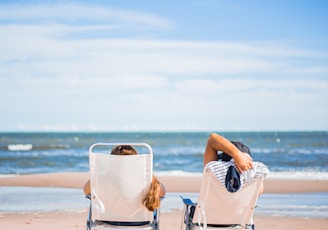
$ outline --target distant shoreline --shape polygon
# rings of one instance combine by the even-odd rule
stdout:
[[[0,134],[5,133],[14,133],[12,134],[19,133],[23,133],[30,134],[37,133],[35,134],[44,133],[50,133],[48,134],[57,133],[65,133],[69,134],[82,133],[93,133],[97,134],[97,133],[101,134],[106,133],[207,133],[209,134],[213,132],[220,133],[296,133],[300,132],[311,133],[316,132],[320,133],[324,132],[328,132],[328,130],[215,130],[217,131],[209,130],[132,130],[128,131],[116,130],[106,130],[102,131],[86,130],[75,131],[61,130],[49,130],[51,131],[43,130],[9,130],[7,131],[0,131]]]
[[[44,187],[52,187],[75,188],[82,188],[85,182],[89,177],[89,173],[77,172],[69,172],[65,173],[58,173],[36,174],[12,176],[6,176],[0,177],[0,186],[21,186]],[[265,189],[265,193],[298,193],[321,192],[328,192],[328,180],[291,179],[266,178],[264,182]],[[198,192],[200,187],[201,176],[173,176],[159,175],[158,178],[166,185],[168,192]]]

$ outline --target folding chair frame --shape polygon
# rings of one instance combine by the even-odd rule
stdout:
[[[195,223],[193,221],[195,209],[197,205],[197,203],[192,202],[189,198],[185,198],[181,197],[182,200],[184,204],[182,224],[181,225],[181,229],[179,230],[183,230],[182,227],[184,223],[185,227],[185,230],[203,229],[205,225],[201,224]],[[239,228],[250,229],[255,230],[255,223],[254,225],[252,218],[250,222],[250,223],[243,226],[244,225],[234,224],[230,225],[216,224],[206,224],[206,228],[204,229],[209,229],[228,228]]]
[[[153,230],[159,230],[159,224],[160,208],[154,211],[153,214],[153,220],[151,221],[133,222],[124,222],[106,221],[92,220],[92,201],[90,193],[89,195],[86,195],[86,198],[90,200],[90,203],[88,215],[86,223],[86,230],[90,230],[95,227],[99,226],[103,226],[107,229],[132,229]],[[94,143],[96,144],[91,145],[89,149],[89,154],[95,154],[91,152],[96,146],[113,146],[124,145],[139,146],[147,148],[149,152],[149,154],[152,154],[152,149],[148,144],[144,143]]]
[[[215,214],[215,209],[209,209],[212,210],[210,214],[213,222],[208,223],[207,224],[208,220],[206,220],[206,211],[206,201],[204,204],[198,200],[198,204],[194,202],[188,198],[181,197],[184,205],[183,214],[180,230],[210,229],[227,228],[234,228],[255,229],[255,225],[252,218],[254,209],[255,209],[258,196],[258,190],[264,179],[264,175],[263,177],[256,178],[251,182],[244,185],[247,192],[251,190],[247,189],[254,189],[254,194],[250,194],[255,197],[250,198],[250,202],[247,206],[247,213],[248,217],[246,219],[242,218],[242,219],[247,220],[246,223],[238,223],[238,221],[230,221],[233,223],[225,223],[224,218],[219,214]],[[213,176],[212,172],[207,172],[204,170],[202,181],[202,187],[200,192],[200,196],[208,193],[209,189],[217,191],[213,185],[221,187],[218,191],[224,191],[224,197],[231,197],[226,190],[223,185],[219,184],[215,177]],[[231,196],[235,196],[239,193],[243,191],[243,187],[241,190],[231,195]],[[219,205],[220,199],[218,198],[215,202],[216,205]],[[207,202],[211,202],[211,199],[207,201]],[[203,218],[202,220],[198,219],[196,218]],[[222,213],[222,209],[221,206],[220,208]],[[213,217],[216,221],[213,221]],[[216,217],[213,216],[219,215]],[[198,216],[201,215],[201,217]]]
[[[136,229],[136,228],[140,229],[151,230],[159,230],[159,223],[160,209],[158,209],[153,212],[154,216],[154,218],[152,222],[121,222],[99,221],[92,221],[92,207],[91,196],[86,194],[86,198],[90,200],[90,204],[87,221],[86,222],[86,230],[90,230],[94,227],[101,225],[102,225],[113,228],[119,228],[119,226],[123,226],[126,228]]]

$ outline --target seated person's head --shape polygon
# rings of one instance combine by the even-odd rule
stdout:
[[[136,155],[138,154],[135,148],[130,145],[119,145],[115,147],[114,147],[111,152],[112,155]]]
[[[232,144],[236,146],[239,150],[245,153],[246,153],[252,157],[251,152],[248,146],[247,146],[241,142],[239,142],[231,141]],[[222,160],[225,161],[229,161],[233,158],[227,154],[223,152],[221,156]]]

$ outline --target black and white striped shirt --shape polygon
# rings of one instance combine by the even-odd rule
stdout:
[[[226,176],[229,166],[233,165],[235,167],[234,161],[233,159],[227,162],[219,160],[220,161],[212,161],[208,163],[205,167],[206,171],[211,171],[218,180],[224,187],[225,185],[225,180]],[[240,178],[241,186],[240,188],[246,183],[250,182],[253,179],[264,175],[265,176],[270,173],[268,169],[263,163],[259,162],[253,162],[253,168],[240,174]]]

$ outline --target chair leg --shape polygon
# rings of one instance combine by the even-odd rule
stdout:
[[[90,205],[89,209],[88,216],[86,224],[86,230],[91,230],[92,223],[91,219],[92,213],[91,198],[88,194],[87,197],[89,200],[90,198]]]
[[[86,224],[86,230],[91,230],[91,220],[89,219],[87,219]]]
[[[255,230],[255,225],[253,224],[248,224],[244,227],[246,227],[246,229],[250,229]]]
[[[160,209],[158,209],[154,211],[153,214],[153,230],[159,230],[159,221]]]
[[[192,221],[195,209],[195,206],[191,206],[187,205],[185,207],[184,222],[185,226],[185,230],[192,230],[193,228],[193,226]]]
[[[155,230],[159,230],[159,224],[160,223],[156,222],[155,221],[153,229]]]

